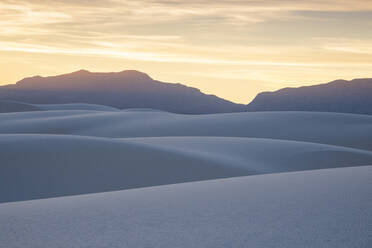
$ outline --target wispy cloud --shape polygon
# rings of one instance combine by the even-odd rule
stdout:
[[[190,55],[170,53],[160,53],[123,51],[115,50],[116,47],[111,44],[98,44],[104,46],[104,48],[100,48],[70,49],[44,46],[40,45],[21,44],[10,42],[0,42],[0,51],[26,52],[29,53],[54,54],[76,55],[93,56],[100,56],[122,58],[131,60],[150,61],[158,62],[177,63],[209,64],[225,65],[254,66],[269,66],[292,67],[341,67],[349,65],[360,66],[372,66],[372,63],[357,63],[337,62],[327,63],[293,62],[261,60],[223,59],[209,57],[207,56],[203,57]],[[332,48],[338,50],[342,50],[341,48]],[[108,47],[113,48],[113,49],[108,49]],[[325,48],[328,49],[333,49],[331,48]],[[349,51],[345,48],[348,53]]]
[[[101,40],[103,36],[108,40],[124,43],[131,39],[169,40],[173,38],[182,36],[190,40],[203,39],[203,32],[223,39],[223,33],[236,29],[240,31],[248,31],[241,27],[248,28],[254,24],[272,20],[279,20],[289,18],[299,18],[295,11],[360,11],[372,10],[372,2],[368,0],[345,1],[341,0],[329,0],[321,1],[315,0],[305,1],[285,0],[281,1],[267,0],[262,1],[250,0],[224,0],[220,1],[200,0],[195,1],[173,0],[162,1],[146,0],[131,1],[115,0],[90,1],[84,0],[69,1],[55,0],[48,1],[36,0],[0,0],[0,36],[14,39],[25,39],[26,35],[29,42],[42,42],[46,40],[46,35],[50,41],[53,35],[59,37],[53,42],[60,43],[75,42],[76,39],[94,39]]]
[[[367,54],[371,55],[372,53],[372,39],[367,39],[363,40],[357,39],[333,39],[329,38],[331,39],[324,39],[322,47],[324,49],[332,51],[344,52],[345,53],[361,55],[363,54]]]

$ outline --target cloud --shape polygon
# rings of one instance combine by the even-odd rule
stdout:
[[[290,18],[299,18],[294,12],[299,11],[361,11],[372,10],[372,1],[363,0],[347,1],[343,0],[307,1],[284,0],[280,1],[268,0],[261,1],[253,0],[230,0],[212,1],[202,0],[190,1],[170,0],[164,1],[142,0],[131,1],[115,0],[90,1],[86,0],[52,0],[48,1],[38,0],[0,0],[0,30],[1,34],[9,35],[13,34],[26,35],[51,34],[81,37],[97,37],[101,35],[114,36],[118,34],[146,36],[147,35],[159,37],[163,35],[167,37],[175,34],[189,36],[192,30],[212,32],[216,29],[221,28],[223,32],[228,27],[241,26],[245,27],[270,20]]]
[[[195,81],[211,78],[205,85],[210,84],[213,90],[216,77],[242,80],[246,77],[267,82],[284,81],[297,82],[304,74],[309,81],[321,76],[325,78],[347,72],[347,77],[355,76],[365,76],[372,64],[371,30],[372,0],[366,0],[227,0],[59,0],[0,0],[0,51],[3,64],[12,64],[14,71],[20,71],[17,65],[33,60],[23,70],[33,70],[37,67],[38,73],[47,70],[51,73],[67,71],[71,68],[89,66],[99,69],[107,65],[107,70],[121,66],[137,66],[146,70],[161,71],[179,76],[185,74],[185,67],[192,68]],[[58,57],[58,68],[54,70],[55,57]],[[13,75],[12,80],[20,76]],[[6,78],[0,81],[10,80]]]
[[[52,54],[77,55],[80,56],[92,56],[120,58],[131,60],[147,61],[171,63],[198,64],[223,65],[230,66],[243,66],[284,67],[288,68],[297,67],[304,68],[309,67],[313,68],[320,67],[320,68],[331,67],[357,66],[361,67],[365,66],[369,67],[372,66],[372,61],[361,63],[350,62],[352,63],[342,62],[343,61],[330,63],[324,62],[302,62],[298,61],[292,62],[269,60],[245,60],[233,58],[231,59],[215,58],[211,56],[197,56],[192,54],[188,55],[184,53],[177,54],[173,53],[165,53],[143,52],[129,51],[115,50],[117,47],[105,44],[103,48],[67,49],[69,48],[53,47],[40,45],[20,44],[16,42],[0,42],[0,51],[24,52],[29,53]]]
[[[372,39],[361,40],[359,39],[336,39],[328,38],[330,39],[325,39],[324,38],[322,47],[323,49],[333,51],[346,53],[351,54],[363,55],[363,54],[367,55],[371,55],[372,53]]]

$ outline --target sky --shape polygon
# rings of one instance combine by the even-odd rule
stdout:
[[[25,77],[37,75],[45,76],[61,74],[83,69],[102,72],[121,71],[127,69],[133,69],[145,72],[155,79],[167,82],[181,83],[201,89],[204,93],[213,94],[240,103],[249,103],[260,91],[271,91],[286,87],[294,87],[328,82],[337,79],[347,79],[372,77],[372,0],[220,0],[158,0],[135,0],[130,1],[116,0],[0,0],[0,85],[14,83]]]

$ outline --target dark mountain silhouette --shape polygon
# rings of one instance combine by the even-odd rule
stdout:
[[[81,70],[69,74],[47,77],[36,76],[24,79],[12,85],[0,86],[0,100],[18,101],[35,104],[83,103],[106,105],[121,109],[130,108],[152,108],[176,113],[189,114],[202,114],[250,111],[311,111],[365,114],[372,114],[372,79],[337,80],[324,84],[294,88],[286,88],[273,92],[260,92],[253,101],[247,105],[237,104],[215,96],[204,94],[198,89],[180,84],[166,83],[154,80],[146,74],[135,70],[128,70],[120,72],[106,73],[98,73]]]
[[[342,80],[338,80],[324,84],[294,88],[286,88],[273,92],[265,92],[258,94],[254,100],[247,106],[247,111],[310,111],[333,112],[364,114],[372,114],[372,78],[366,78],[364,79],[355,79],[350,81]]]
[[[81,103],[99,104],[111,106],[122,109],[127,108],[152,108],[176,113],[195,114],[235,112],[245,111],[246,105],[237,104],[212,95],[203,94],[200,90],[180,84],[166,83],[154,80],[146,74],[138,71],[130,70],[112,73],[95,73],[84,70],[80,70],[69,74],[47,77],[43,77],[37,76],[23,79],[15,84],[0,87],[0,100],[12,100],[38,104]]]

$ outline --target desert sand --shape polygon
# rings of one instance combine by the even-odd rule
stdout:
[[[39,105],[16,102],[2,102],[0,118],[0,203],[0,243],[8,247],[80,247],[227,247],[367,247],[371,242],[371,215],[368,210],[372,207],[370,188],[372,179],[372,116],[349,114],[306,112],[263,112],[199,115],[184,115],[149,109],[134,109],[120,110],[105,106],[84,104]]]
[[[0,204],[1,233],[0,242],[8,247],[131,247],[263,247],[285,247],[289,248],[306,247],[333,247],[342,248],[359,247],[368,248],[372,241],[372,231],[370,227],[372,220],[370,210],[372,199],[370,190],[372,174],[372,166],[357,167],[262,175],[214,180],[94,194]]]

